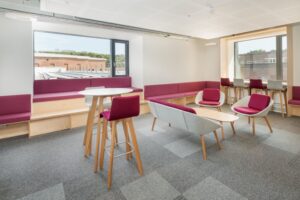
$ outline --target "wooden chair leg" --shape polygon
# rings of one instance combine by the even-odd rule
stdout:
[[[253,133],[254,137],[256,135],[255,124],[255,118],[253,116],[252,121]]]
[[[111,188],[112,180],[113,163],[114,159],[114,153],[115,143],[116,139],[115,141],[116,131],[116,123],[114,120],[112,123],[111,140],[110,153],[110,157],[108,171],[108,178],[107,185],[109,190]]]
[[[154,117],[151,130],[154,131],[154,127],[156,123],[157,118],[155,117]]]
[[[97,125],[97,134],[96,145],[95,149],[94,164],[94,172],[97,173],[99,168],[98,162],[99,156],[100,143],[101,129],[101,118],[99,117]]]
[[[271,133],[273,133],[273,131],[268,119],[267,119],[266,115],[264,118],[268,126]]]
[[[143,169],[142,162],[140,157],[140,153],[136,137],[135,129],[134,128],[132,119],[130,119],[132,118],[128,119],[127,123],[128,123],[131,136],[132,142],[134,149],[136,157],[137,167],[138,171],[140,175],[143,175]]]
[[[217,109],[220,113],[221,111],[221,107],[217,107]]]
[[[105,151],[107,136],[107,120],[104,120],[103,124],[102,133],[101,143],[100,152],[100,164],[99,162],[100,170],[104,169],[103,168],[103,163],[105,155]]]
[[[218,145],[219,149],[222,149],[222,146],[221,145],[216,131],[213,131],[215,138],[216,141]]]
[[[234,126],[234,122],[230,122],[231,127],[233,132],[233,135],[236,135],[236,132]]]
[[[202,148],[203,160],[207,160],[206,149],[206,147],[204,135],[201,135],[201,142]]]
[[[131,151],[131,146],[129,145],[130,141],[129,135],[128,132],[128,128],[126,123],[125,120],[122,120],[123,130],[125,135],[126,149],[126,154],[127,153],[126,156],[126,158],[127,160],[132,159],[132,153],[129,153],[127,152],[129,152]]]
[[[283,103],[282,96],[282,92],[279,92],[280,98],[280,105],[282,116],[283,118],[284,116]]]

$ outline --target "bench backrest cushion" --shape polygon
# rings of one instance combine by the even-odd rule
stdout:
[[[293,90],[292,91],[293,95],[293,99],[296,100],[300,100],[300,86],[293,86]]]
[[[205,81],[198,81],[200,82],[195,82],[179,83],[178,86],[178,92],[180,93],[187,92],[200,91],[204,89],[206,85]]]
[[[151,101],[161,104],[177,109],[187,112],[193,113],[196,114],[195,110],[192,108],[185,106],[172,103],[167,102],[165,101],[153,99],[152,101],[151,99]]]
[[[56,93],[63,92],[79,91],[83,90],[88,87],[90,87],[90,79],[54,79],[52,80],[35,80],[34,83],[34,94]]]
[[[206,81],[206,85],[205,88],[211,88],[220,89],[220,82],[218,81]]]
[[[16,114],[20,113],[24,113],[31,112],[31,96],[32,95],[28,94],[16,95],[4,96],[0,96],[0,115]]]
[[[211,101],[218,102],[220,99],[220,90],[218,89],[210,88],[206,88],[208,89],[204,89],[203,92],[203,100],[206,101]]]
[[[100,86],[116,88],[118,87],[123,88],[127,88],[132,87],[132,82],[131,77],[112,77],[108,78],[94,78],[90,79],[91,81],[91,87],[95,87]]]
[[[164,95],[170,94],[174,94],[178,92],[178,84],[163,84],[159,85],[146,85],[144,88],[144,93],[145,99],[149,98],[150,97]]]
[[[266,95],[256,94],[252,94],[249,101],[248,106],[250,108],[255,109],[261,111],[268,107],[270,103],[271,98],[270,97]]]

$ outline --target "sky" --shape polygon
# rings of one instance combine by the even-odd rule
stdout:
[[[35,32],[34,37],[34,45],[35,51],[46,51],[67,50],[82,51],[99,53],[104,54],[110,54],[110,40],[108,39],[95,38],[89,37],[77,36],[61,34],[50,33],[42,32]]]
[[[239,54],[243,54],[254,50],[259,50],[261,49],[267,51],[275,50],[276,48],[276,37],[270,37],[266,38],[252,40],[239,42],[238,41],[238,46]],[[286,49],[287,47],[286,41],[286,37],[284,37],[283,40],[283,49]]]

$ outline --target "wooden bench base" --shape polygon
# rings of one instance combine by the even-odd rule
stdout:
[[[300,106],[294,105],[289,104],[288,109],[288,116],[300,116]]]
[[[18,136],[24,135],[28,135],[29,131],[29,127],[28,122],[23,122],[19,123],[4,125],[0,125],[0,139],[8,138]]]

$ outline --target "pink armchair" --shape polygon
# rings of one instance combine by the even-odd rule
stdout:
[[[248,119],[249,124],[252,117],[253,125],[252,123],[253,129],[253,135],[255,135],[255,118],[264,118],[268,126],[271,133],[273,132],[272,128],[267,118],[267,115],[271,109],[273,104],[273,100],[268,96],[267,95],[255,94],[250,95],[252,96],[247,96],[242,99],[234,104],[231,108],[234,113],[239,114],[245,116],[247,116],[249,120]]]
[[[220,111],[221,110],[221,106],[224,104],[225,100],[225,94],[218,89],[208,88],[210,89],[205,89],[202,91],[198,92],[198,93],[195,99],[195,103],[200,106],[203,107],[209,107],[216,108]]]

